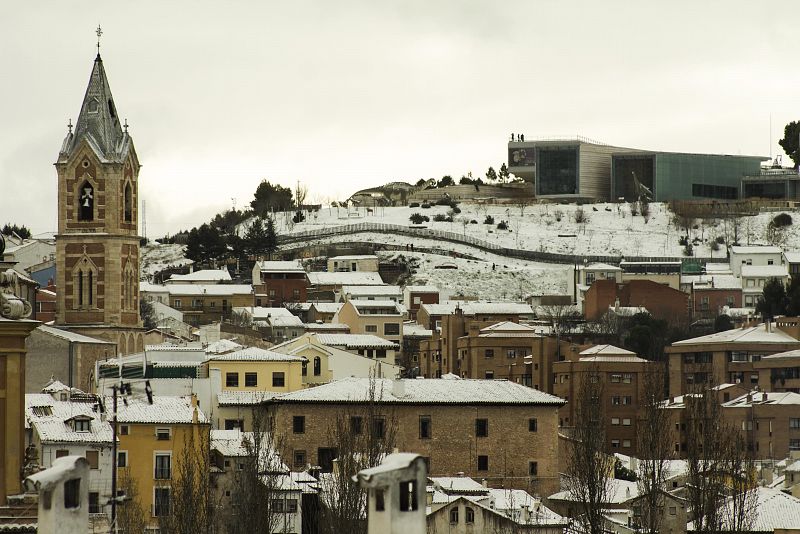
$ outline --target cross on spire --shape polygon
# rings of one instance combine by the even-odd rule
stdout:
[[[97,49],[98,57],[100,54],[100,39],[103,33],[100,25],[98,23],[98,26],[95,33],[96,33],[97,37]]]

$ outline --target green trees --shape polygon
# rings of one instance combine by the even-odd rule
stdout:
[[[779,143],[786,153],[792,160],[795,166],[800,165],[800,121],[793,121],[785,126],[783,139],[779,140]]]
[[[273,211],[285,211],[293,207],[293,195],[291,189],[271,184],[268,180],[263,180],[259,185],[255,191],[254,198],[251,202],[251,206],[256,215],[264,216]]]
[[[0,231],[4,235],[12,235],[13,233],[17,234],[20,238],[24,239],[28,239],[31,237],[31,233],[29,229],[24,225],[18,226],[14,223],[13,225],[6,223]]]
[[[771,278],[766,283],[763,290],[763,294],[759,299],[756,305],[756,312],[762,315],[763,320],[770,320],[779,315],[786,315],[787,300],[786,289],[782,281],[776,278]]]
[[[438,187],[443,187],[455,185],[455,182],[452,176],[446,175],[441,178],[442,179],[438,181],[437,186]]]
[[[244,236],[244,249],[247,255],[252,256],[265,255],[271,255],[277,248],[277,238],[274,221],[271,217],[256,217],[251,224]]]
[[[510,175],[507,167],[505,163],[503,163],[500,168],[498,175],[500,181],[504,183],[508,182]]]
[[[224,258],[227,254],[228,250],[225,239],[215,226],[205,223],[198,228],[194,228],[189,232],[187,243],[186,256],[190,259],[197,263],[215,262]]]
[[[497,181],[498,177],[497,172],[490,166],[487,171],[486,174],[487,181],[492,182],[493,182]]]

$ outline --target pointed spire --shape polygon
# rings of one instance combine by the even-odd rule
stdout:
[[[122,148],[123,133],[104,68],[99,53],[95,60],[89,82],[75,127],[70,150],[84,137],[103,160],[116,160]]]

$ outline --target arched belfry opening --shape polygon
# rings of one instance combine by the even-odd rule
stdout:
[[[126,182],[124,190],[124,203],[123,210],[124,222],[128,223],[132,223],[132,215],[133,211],[132,204],[132,187],[130,182]]]
[[[81,186],[78,192],[78,221],[93,221],[94,219],[95,193],[94,188],[90,182],[87,179]]]

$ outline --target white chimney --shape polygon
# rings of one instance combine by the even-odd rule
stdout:
[[[392,395],[397,398],[405,397],[405,382],[401,379],[396,379],[392,381]]]

